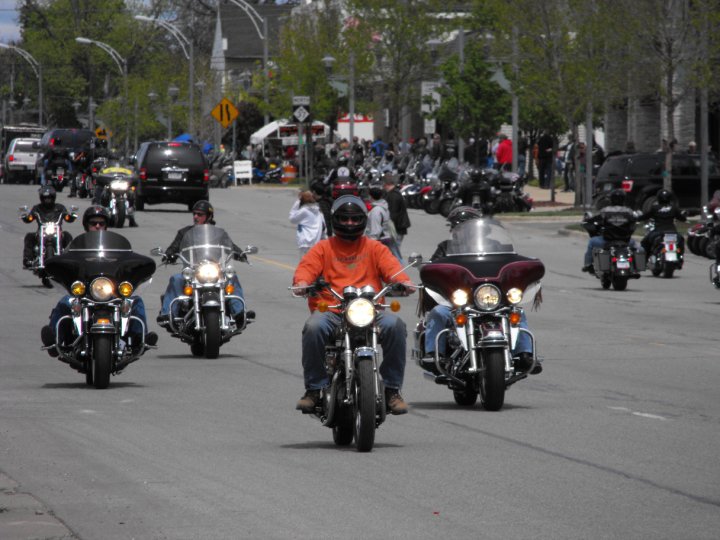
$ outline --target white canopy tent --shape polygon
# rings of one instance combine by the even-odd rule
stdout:
[[[292,127],[297,125],[289,122],[286,118],[268,123],[250,136],[250,143],[254,145],[264,144],[267,139],[276,139],[281,141],[284,146],[294,145],[298,144],[297,129],[293,135]],[[313,140],[321,137],[328,138],[331,130],[330,126],[318,120],[312,122],[313,136]]]

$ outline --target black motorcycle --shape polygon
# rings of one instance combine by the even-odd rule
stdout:
[[[71,314],[62,316],[53,331],[59,359],[86,376],[86,383],[100,389],[108,388],[111,375],[119,373],[131,363],[139,359],[149,347],[145,342],[145,325],[141,319],[131,314],[133,304],[136,300],[133,296],[139,286],[150,279],[156,268],[155,262],[150,258],[133,252],[130,243],[124,237],[109,231],[91,231],[75,238],[64,253],[49,260],[46,265],[48,274],[67,289],[71,296],[70,304]],[[142,326],[142,331],[139,336],[129,334],[131,321]],[[69,342],[62,342],[62,336],[68,334],[68,327],[72,337]]]
[[[626,289],[629,279],[640,279],[640,271],[646,270],[646,260],[644,254],[632,248],[629,241],[636,226],[635,222],[625,225],[626,239],[620,240],[608,237],[604,228],[591,219],[586,219],[582,224],[591,237],[601,235],[605,238],[605,248],[594,248],[592,253],[593,259],[593,267],[596,277],[601,280],[602,289],[608,289],[612,286],[616,290],[621,291]]]
[[[248,246],[242,253],[237,253],[229,236],[223,229],[212,225],[195,225],[182,238],[178,255],[184,266],[182,276],[185,281],[184,294],[173,300],[170,309],[171,313],[179,311],[179,317],[170,318],[168,329],[173,336],[190,345],[192,354],[212,359],[218,357],[220,347],[236,335],[240,335],[254,318],[254,312],[247,310],[245,302],[240,296],[233,294],[235,290],[232,279],[236,272],[229,262],[233,257],[246,261],[247,254],[257,253],[257,246]],[[243,316],[239,318],[230,316],[227,304],[230,301],[241,302]],[[164,256],[164,251],[160,248],[155,248],[150,252],[156,256]]]
[[[675,271],[682,268],[684,260],[684,254],[680,246],[682,242],[682,236],[676,231],[669,231],[659,235],[655,235],[650,251],[647,262],[647,266],[653,276],[657,277],[661,275],[665,278],[672,278]],[[654,231],[654,224],[651,220],[646,226],[648,233]]]

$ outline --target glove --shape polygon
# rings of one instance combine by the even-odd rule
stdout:
[[[247,255],[244,253],[237,253],[234,255],[234,259],[239,261],[242,262],[247,262]]]

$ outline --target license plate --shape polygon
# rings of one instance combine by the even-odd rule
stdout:
[[[677,261],[677,253],[675,252],[669,252],[669,251],[665,253],[665,260],[668,261],[674,262]]]
[[[617,263],[617,268],[620,269],[629,269],[630,267],[630,265],[629,261],[623,260],[618,260]]]
[[[675,243],[677,242],[677,235],[675,234],[665,234],[664,237],[664,242],[668,242]]]
[[[183,174],[178,172],[170,172],[167,174],[168,180],[174,180],[178,181],[183,179]]]

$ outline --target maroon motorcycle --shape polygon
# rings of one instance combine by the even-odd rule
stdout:
[[[540,372],[533,333],[527,327],[523,304],[540,302],[540,281],[545,271],[542,261],[517,254],[508,233],[499,222],[490,218],[481,218],[464,222],[454,228],[444,256],[422,266],[420,276],[423,286],[419,309],[423,315],[416,327],[413,356],[428,378],[451,389],[457,405],[474,406],[479,395],[484,409],[495,411],[501,409],[504,403],[506,389],[529,374]],[[425,354],[426,338],[435,343],[434,355]]]

